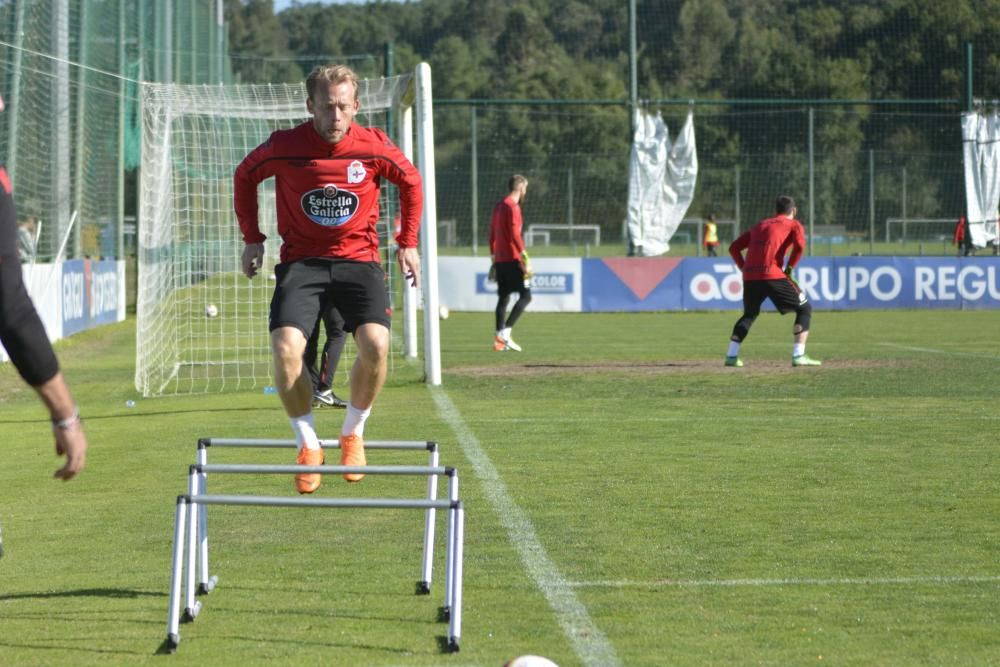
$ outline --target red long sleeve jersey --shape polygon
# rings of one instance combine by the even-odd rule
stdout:
[[[519,261],[524,247],[522,233],[522,216],[519,204],[508,195],[495,206],[491,217],[490,236],[490,250],[495,262],[502,262]]]
[[[379,261],[377,228],[381,178],[386,178],[399,188],[401,209],[401,230],[396,240],[401,247],[416,247],[423,204],[421,176],[414,166],[381,130],[353,124],[344,139],[335,145],[324,141],[315,130],[310,120],[292,129],[276,131],[241,162],[234,174],[234,207],[245,243],[258,243],[266,239],[259,226],[257,185],[265,179],[275,176],[277,226],[282,242],[280,260],[286,262],[311,257],[331,257],[361,261]]]
[[[784,278],[784,258],[790,247],[792,251],[786,266],[791,267],[796,266],[804,251],[804,234],[801,224],[795,219],[783,215],[779,215],[761,221],[734,241],[729,248],[729,252],[736,264],[742,271],[744,280],[771,280]],[[742,250],[747,250],[746,259],[742,254]]]

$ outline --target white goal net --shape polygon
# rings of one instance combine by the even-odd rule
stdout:
[[[142,156],[138,232],[138,262],[136,388],[145,396],[260,389],[273,383],[267,315],[273,288],[273,267],[279,256],[280,239],[276,231],[273,178],[261,184],[259,194],[260,225],[266,235],[265,264],[259,276],[250,281],[241,273],[240,258],[244,244],[233,210],[233,172],[244,157],[277,129],[293,127],[308,119],[305,85],[209,85],[143,84],[142,89]],[[417,132],[433,132],[430,117],[422,118],[421,108],[430,109],[429,99],[421,105],[421,88],[429,96],[429,69],[425,69],[427,83],[420,87],[421,69],[414,74],[360,82],[361,108],[357,122],[387,130],[412,159],[414,140],[390,127],[391,122],[412,132],[411,108],[417,102]],[[393,304],[402,292],[393,251],[393,221],[398,211],[398,192],[390,183],[383,183],[379,236]],[[420,134],[418,143],[427,154],[414,161],[425,177],[425,198],[433,195],[433,165],[425,173],[425,159],[433,160],[433,144]],[[436,240],[422,233],[421,251],[426,268],[429,256],[436,261]],[[424,302],[436,302],[436,274],[425,285]],[[341,373],[351,366],[349,349],[340,363]],[[432,204],[421,225],[426,228],[428,214],[437,217]],[[437,350],[437,326],[429,333]],[[408,317],[405,326],[414,328],[416,317]]]

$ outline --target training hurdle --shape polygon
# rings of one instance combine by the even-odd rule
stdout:
[[[192,546],[194,531],[189,531],[188,524],[197,522],[197,507],[208,505],[339,508],[448,509],[448,532],[446,544],[446,607],[449,623],[448,650],[456,653],[459,649],[461,629],[462,568],[464,536],[464,511],[460,500],[305,498],[288,497],[188,494],[177,496],[167,630],[165,649],[171,653],[175,652],[180,642],[181,599],[184,562],[185,541],[188,541],[188,573],[193,569],[194,550]],[[351,473],[363,470],[367,473],[378,474],[368,467],[328,466],[279,466],[283,468],[295,468],[294,472]],[[194,594],[194,577],[188,576],[188,599],[192,601]],[[189,620],[194,620],[201,603],[191,605]]]
[[[454,468],[437,466],[347,466],[322,465],[316,466],[292,465],[228,464],[196,464],[189,467],[188,495],[194,498],[204,495],[203,490],[208,472],[231,474],[282,474],[313,473],[330,474],[363,473],[367,475],[398,475],[433,476],[444,475],[448,477],[448,499],[452,502],[458,502],[458,473]],[[195,586],[196,562],[200,553],[203,561],[207,560],[207,531],[201,531],[203,511],[196,512],[194,504],[191,509],[186,536],[188,547],[187,582],[188,580],[184,619],[193,621],[202,605],[195,600]],[[445,566],[445,599],[443,610],[444,617],[449,619],[453,594],[453,562],[446,553]],[[454,514],[449,512],[446,533],[450,538],[454,530]],[[212,581],[213,589],[219,580],[216,576]],[[202,550],[196,547],[202,543]]]
[[[287,439],[204,438],[203,438],[199,438],[197,445],[197,464],[208,464],[208,451],[209,447],[224,448],[297,448],[296,440]],[[431,586],[436,508],[427,508],[425,515],[424,541],[421,574],[416,586],[416,594],[428,594]],[[208,594],[218,582],[217,576],[210,576],[209,569],[206,505],[199,505],[199,559],[200,566],[199,593]],[[415,441],[373,440],[365,442],[365,448],[373,450],[403,450],[424,451],[428,453],[428,467],[439,466],[439,447],[435,441]],[[428,477],[427,500],[437,499],[437,475],[431,473]],[[207,476],[203,473],[199,475],[199,487],[189,485],[188,493],[206,493]],[[320,445],[325,449],[340,449],[339,439],[320,439]]]

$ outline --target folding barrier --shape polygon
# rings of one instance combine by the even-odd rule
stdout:
[[[437,509],[448,510],[447,517],[443,619],[449,622],[447,649],[453,653],[459,650],[461,624],[462,568],[464,545],[464,510],[458,496],[458,477],[455,468],[439,466],[437,443],[413,441],[374,441],[365,443],[366,449],[423,449],[429,451],[430,466],[326,466],[235,464],[207,464],[208,446],[237,447],[296,447],[292,440],[206,439],[198,442],[198,463],[189,467],[188,493],[177,497],[169,606],[165,650],[175,652],[180,640],[179,625],[181,621],[194,621],[203,604],[195,599],[196,590],[204,594],[209,592],[218,584],[218,577],[209,576],[206,505],[335,508],[364,508],[421,509],[425,511],[424,549],[421,578],[416,589],[419,595],[430,591],[435,514]],[[428,497],[424,499],[374,498],[361,499],[234,495],[210,495],[206,493],[207,477],[209,472],[217,474],[294,474],[304,473],[335,474],[363,473],[367,475],[426,475],[428,479]],[[446,475],[449,481],[448,500],[436,499],[438,475]],[[325,448],[336,448],[340,444],[335,441],[320,441]],[[200,561],[201,582],[196,586],[196,572]],[[182,616],[182,585],[184,585],[184,608]]]
[[[197,463],[208,464],[208,448],[283,448],[296,449],[296,440],[284,439],[203,438],[198,440]],[[435,508],[427,508],[425,516],[423,555],[420,578],[417,582],[417,594],[429,594],[432,579],[433,541],[436,516]],[[373,440],[365,442],[365,450],[403,450],[424,451],[428,453],[428,466],[435,467],[439,464],[439,445],[433,441],[383,441]],[[199,529],[199,560],[200,566],[199,593],[209,593],[217,582],[217,577],[210,576],[208,562],[207,513],[204,505],[200,505]],[[437,474],[428,475],[427,500],[437,499]],[[198,488],[189,485],[189,493],[207,493],[205,474],[200,474]],[[339,440],[320,440],[320,445],[325,449],[340,449]]]

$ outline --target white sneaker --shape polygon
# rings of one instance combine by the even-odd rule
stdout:
[[[508,333],[501,332],[495,335],[493,350],[500,352],[511,350],[520,352],[522,350],[521,346],[514,342]]]

